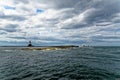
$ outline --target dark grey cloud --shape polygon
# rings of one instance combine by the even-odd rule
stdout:
[[[107,26],[111,25],[111,22],[104,21],[100,21],[98,22],[97,22],[96,26]]]
[[[84,28],[84,27],[88,27],[88,25],[87,24],[82,24],[82,23],[73,23],[73,24],[69,24],[69,26],[62,27],[61,29],[78,29],[78,28]],[[90,25],[89,26],[90,26]]]
[[[18,29],[16,28],[20,25],[14,24],[9,24],[3,27],[0,27],[0,31],[1,30],[8,32],[17,32]]]
[[[0,16],[3,16],[5,14],[2,12],[0,12]]]
[[[51,0],[53,1],[44,0],[44,2],[48,1],[47,2],[54,5],[53,8],[58,9],[72,8],[73,8],[78,12],[82,11],[80,10],[85,10],[91,7],[92,6],[94,6],[92,5],[99,1],[95,0],[73,0],[75,1],[71,0],[63,0],[65,1],[57,0]]]
[[[83,13],[85,13],[84,15],[84,19],[81,23],[80,21],[79,23],[74,21],[74,18],[71,24],[70,22],[67,26],[62,27],[62,29],[75,29],[79,28],[88,27],[95,25],[99,25],[97,24],[95,23],[100,23],[101,21],[108,22],[108,21],[112,23],[112,24],[117,23],[119,23],[119,19],[114,20],[114,21],[115,22],[111,21],[115,16],[118,13],[120,13],[120,0],[113,0],[115,1],[111,0],[77,0],[73,1],[69,0],[63,1],[58,1],[57,3],[57,0],[55,0],[57,4],[56,3],[57,8],[61,9],[64,8],[69,8],[71,7],[75,9],[70,11],[73,13],[69,13],[71,14],[69,15],[74,14],[76,17]],[[107,26],[111,24],[108,24],[102,25],[102,24],[98,26]],[[64,15],[64,19],[68,19],[67,18],[66,16],[68,15]],[[73,16],[69,16],[70,19],[70,17],[73,18]],[[85,23],[87,24],[82,24]],[[79,18],[78,19],[79,21]]]
[[[61,8],[73,8],[80,0],[74,0],[73,2],[72,0],[64,0],[64,1],[60,1],[60,0],[53,0],[52,2],[57,5],[55,5],[55,8],[57,8],[57,9],[61,9]],[[82,1],[82,0],[81,1]],[[88,1],[89,1],[89,0]]]
[[[114,15],[120,12],[120,8],[117,7],[120,7],[120,1],[116,0],[115,1],[109,0],[110,1],[106,0],[101,0],[101,2],[97,2],[97,3],[93,5],[93,9],[94,8],[97,10],[95,11],[94,11],[89,14],[88,12],[88,14],[85,19],[85,20],[88,24],[92,24],[96,22],[98,22],[102,20],[110,21],[110,20],[114,18]]]
[[[14,3],[17,4],[21,3],[28,4],[30,0],[14,0]]]
[[[120,23],[120,15],[115,15],[113,19],[111,21],[115,23]],[[120,14],[120,13],[119,12],[119,14]]]
[[[62,1],[58,0],[53,0],[51,1],[55,4],[55,8],[61,8],[59,9],[64,8],[72,8],[76,9],[76,11],[80,12],[93,7],[98,9],[102,9],[106,11],[107,12],[106,10],[110,10],[112,12],[119,11],[120,9],[119,10],[120,5],[120,1],[118,0],[73,0],[75,1],[71,0],[66,0]]]
[[[120,20],[115,20],[112,22],[116,23],[120,23]]]
[[[15,15],[0,15],[0,19],[3,19],[13,21],[23,21],[27,19],[23,16]]]
[[[107,36],[109,35],[101,35],[99,36],[92,36],[91,39],[92,42],[120,42],[119,39],[120,41],[120,36],[112,35]]]
[[[101,35],[103,36],[94,36],[91,38],[96,39],[102,39],[100,40],[105,39],[120,39],[120,36],[107,36]]]
[[[6,32],[0,29],[0,35],[8,34]]]
[[[41,36],[37,37],[39,36],[34,36],[32,37],[27,37],[27,39],[37,40],[50,41],[54,41],[52,42],[57,41],[61,41],[61,40],[53,37],[49,37]]]
[[[8,38],[19,39],[27,39],[24,37],[10,37]]]

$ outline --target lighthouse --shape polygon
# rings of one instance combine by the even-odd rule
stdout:
[[[32,43],[33,42],[29,41],[28,47],[32,47]]]

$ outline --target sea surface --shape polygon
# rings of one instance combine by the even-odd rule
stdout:
[[[30,50],[21,50],[21,47],[0,47],[0,80],[120,80],[120,47],[82,47],[70,49],[62,50],[52,50],[48,51]]]

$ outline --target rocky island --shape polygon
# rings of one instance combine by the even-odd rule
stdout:
[[[33,46],[31,41],[29,41],[29,43],[27,47],[22,48],[22,50],[55,50],[68,49],[75,48],[76,47],[80,47],[78,46],[72,45],[68,45],[56,46],[52,46],[40,47],[42,46],[37,47]]]
[[[56,50],[67,49],[71,49],[76,47],[80,47],[79,46],[69,45],[65,46],[53,46],[41,47],[30,47],[22,48],[22,50]]]

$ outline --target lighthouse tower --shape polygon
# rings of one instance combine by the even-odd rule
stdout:
[[[33,42],[29,41],[28,47],[32,47],[32,43]]]

